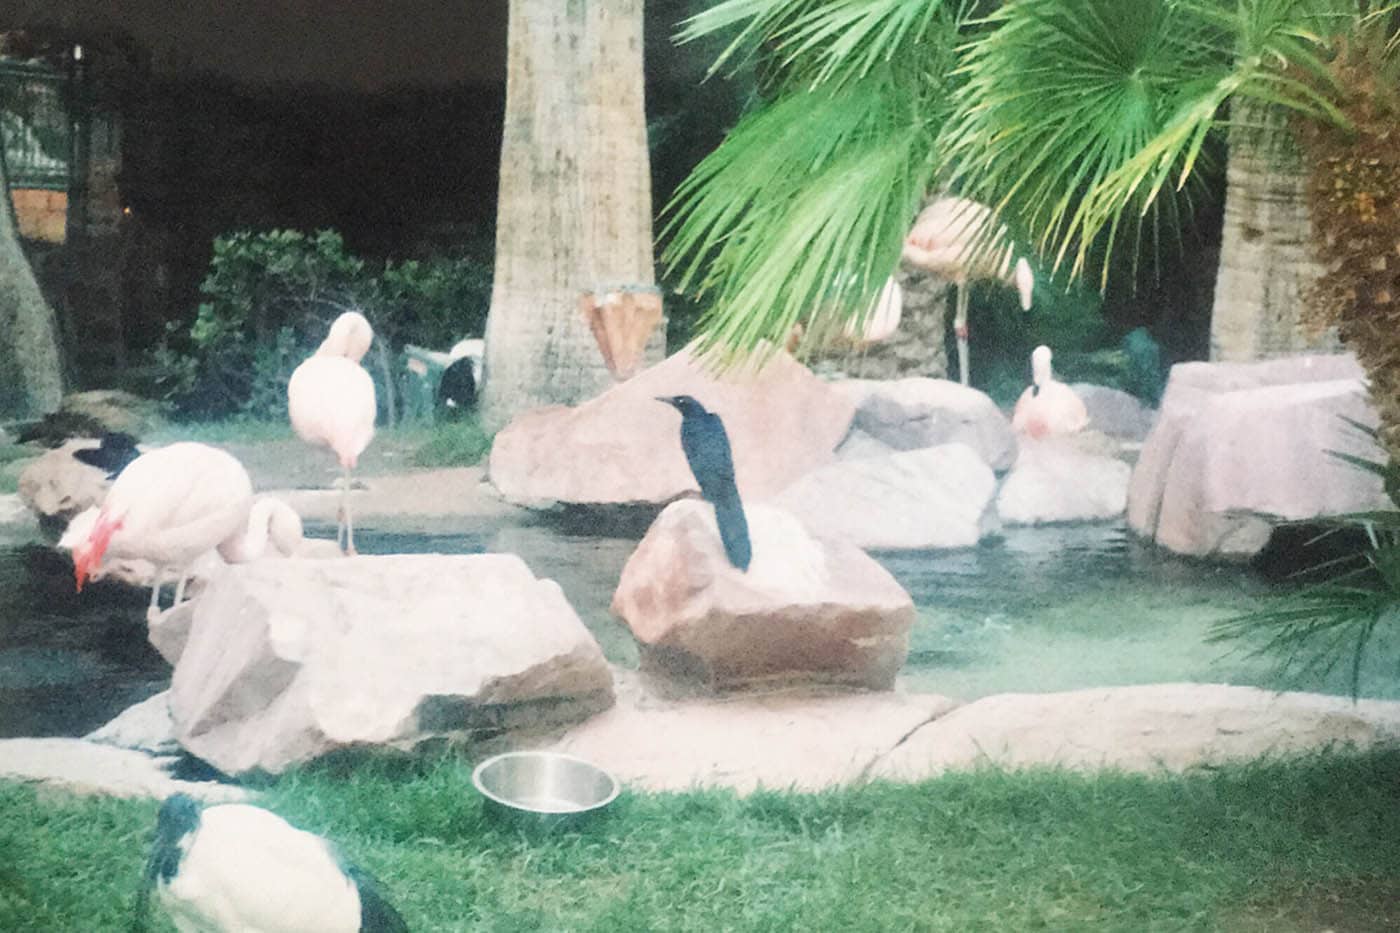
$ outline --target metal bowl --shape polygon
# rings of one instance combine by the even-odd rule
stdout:
[[[472,782],[483,796],[487,811],[514,821],[554,827],[574,825],[606,808],[619,795],[620,785],[612,775],[587,761],[561,753],[538,751],[520,751],[496,755],[481,762],[473,771]]]

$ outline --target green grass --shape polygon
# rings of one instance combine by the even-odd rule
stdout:
[[[1400,751],[1240,766],[1182,777],[980,771],[904,786],[883,783],[817,794],[764,792],[742,799],[724,792],[623,796],[612,814],[586,831],[539,838],[496,826],[483,816],[470,788],[467,765],[450,757],[413,765],[379,762],[311,768],[266,787],[264,802],[299,825],[337,839],[347,855],[379,875],[412,929],[419,931],[841,930],[1024,931],[1303,930],[1318,914],[1298,898],[1330,902],[1332,891],[1380,891],[1363,910],[1384,911],[1400,890]],[[0,930],[121,930],[153,825],[156,803],[83,798],[0,783]],[[1369,914],[1342,929],[1385,929]]]
[[[415,451],[412,458],[415,466],[432,468],[476,465],[489,451],[493,439],[482,427],[476,415],[472,414],[458,421],[442,422],[433,425],[427,438]]]

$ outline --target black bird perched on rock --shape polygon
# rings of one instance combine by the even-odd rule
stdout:
[[[98,448],[86,448],[73,451],[73,457],[81,462],[98,468],[106,472],[109,479],[114,479],[121,470],[140,455],[136,438],[127,432],[103,432]]]
[[[154,889],[177,930],[228,933],[302,933],[309,930],[342,933],[407,933],[407,925],[380,893],[371,876],[342,862],[326,839],[297,829],[266,809],[246,804],[219,804],[202,809],[188,794],[174,794],[160,807],[154,844],[136,904],[132,933],[146,930],[150,893]]]
[[[674,407],[682,414],[681,446],[703,497],[713,505],[721,539],[730,563],[741,570],[747,570],[751,560],[751,546],[747,524],[736,483],[730,443],[721,419],[690,395],[656,398]]]

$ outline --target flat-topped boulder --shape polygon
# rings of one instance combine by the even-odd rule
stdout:
[[[1003,523],[1015,525],[1116,519],[1124,513],[1132,468],[1125,462],[1092,446],[1093,431],[1082,434],[1022,439],[1016,464],[1004,478],[996,500],[996,511]]]
[[[703,500],[685,500],[671,504],[659,515],[625,566],[611,606],[639,642],[643,669],[669,680],[713,691],[775,683],[842,685],[888,690],[906,657],[914,612],[912,599],[886,570],[857,547],[844,541],[815,539],[795,516],[773,506],[746,505],[753,557],[746,573],[729,564],[719,539],[712,507]]]
[[[967,444],[993,470],[1001,471],[1010,467],[1016,456],[1016,439],[1009,422],[989,395],[947,379],[909,377],[895,380],[850,379],[832,383],[856,406],[852,430],[882,443],[895,450],[911,450],[955,443]]]
[[[177,739],[184,748],[228,774],[275,773],[340,748],[382,746],[410,749],[427,739],[548,728],[575,722],[612,705],[612,679],[599,646],[553,581],[540,579],[514,554],[361,556],[334,561],[294,558],[232,566],[212,580],[194,605],[188,638],[174,671],[169,703]]]
[[[762,788],[813,791],[861,780],[876,761],[898,746],[906,735],[956,706],[953,700],[930,694],[806,691],[710,698],[661,699],[633,690],[621,690],[617,706],[573,728],[547,747],[553,750],[582,757],[602,767],[632,787],[655,791],[683,791],[700,787],[726,787],[745,793]]]
[[[508,502],[537,509],[562,505],[607,506],[666,503],[697,488],[679,443],[680,417],[675,410],[656,400],[658,396],[691,395],[722,418],[732,447],[737,486],[745,497],[761,498],[777,492],[801,475],[833,459],[833,451],[846,434],[855,408],[847,399],[785,353],[777,353],[760,368],[749,365],[716,376],[686,349],[578,406],[536,408],[517,417],[495,437],[489,459],[489,479]]]
[[[915,549],[970,547],[997,527],[995,511],[990,508],[998,484],[991,468],[966,444],[952,443],[928,448],[841,460],[809,473],[772,500],[772,504],[795,514],[816,537],[838,539],[865,549]]]
[[[1342,461],[1334,452],[1375,460],[1384,458],[1372,441],[1348,421],[1375,426],[1378,418],[1368,398],[1360,368],[1349,355],[1300,357],[1252,364],[1179,364],[1173,367],[1157,423],[1144,445],[1130,483],[1126,515],[1133,531],[1171,550],[1185,555],[1247,558],[1261,551],[1278,521],[1308,519],[1388,507],[1380,477]]]
[[[1053,766],[1081,769],[1112,768],[1138,772],[1175,771],[1279,755],[1400,742],[1400,702],[1349,699],[1309,693],[1282,693],[1256,688],[1209,684],[1181,683],[1109,688],[1097,688],[1046,694],[999,694],[971,702],[917,729],[869,771],[872,777],[917,781],[950,770],[989,766],[1009,768]]]

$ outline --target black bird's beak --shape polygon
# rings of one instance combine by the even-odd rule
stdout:
[[[653,397],[658,401],[665,403],[679,410],[679,406],[674,397]]]

